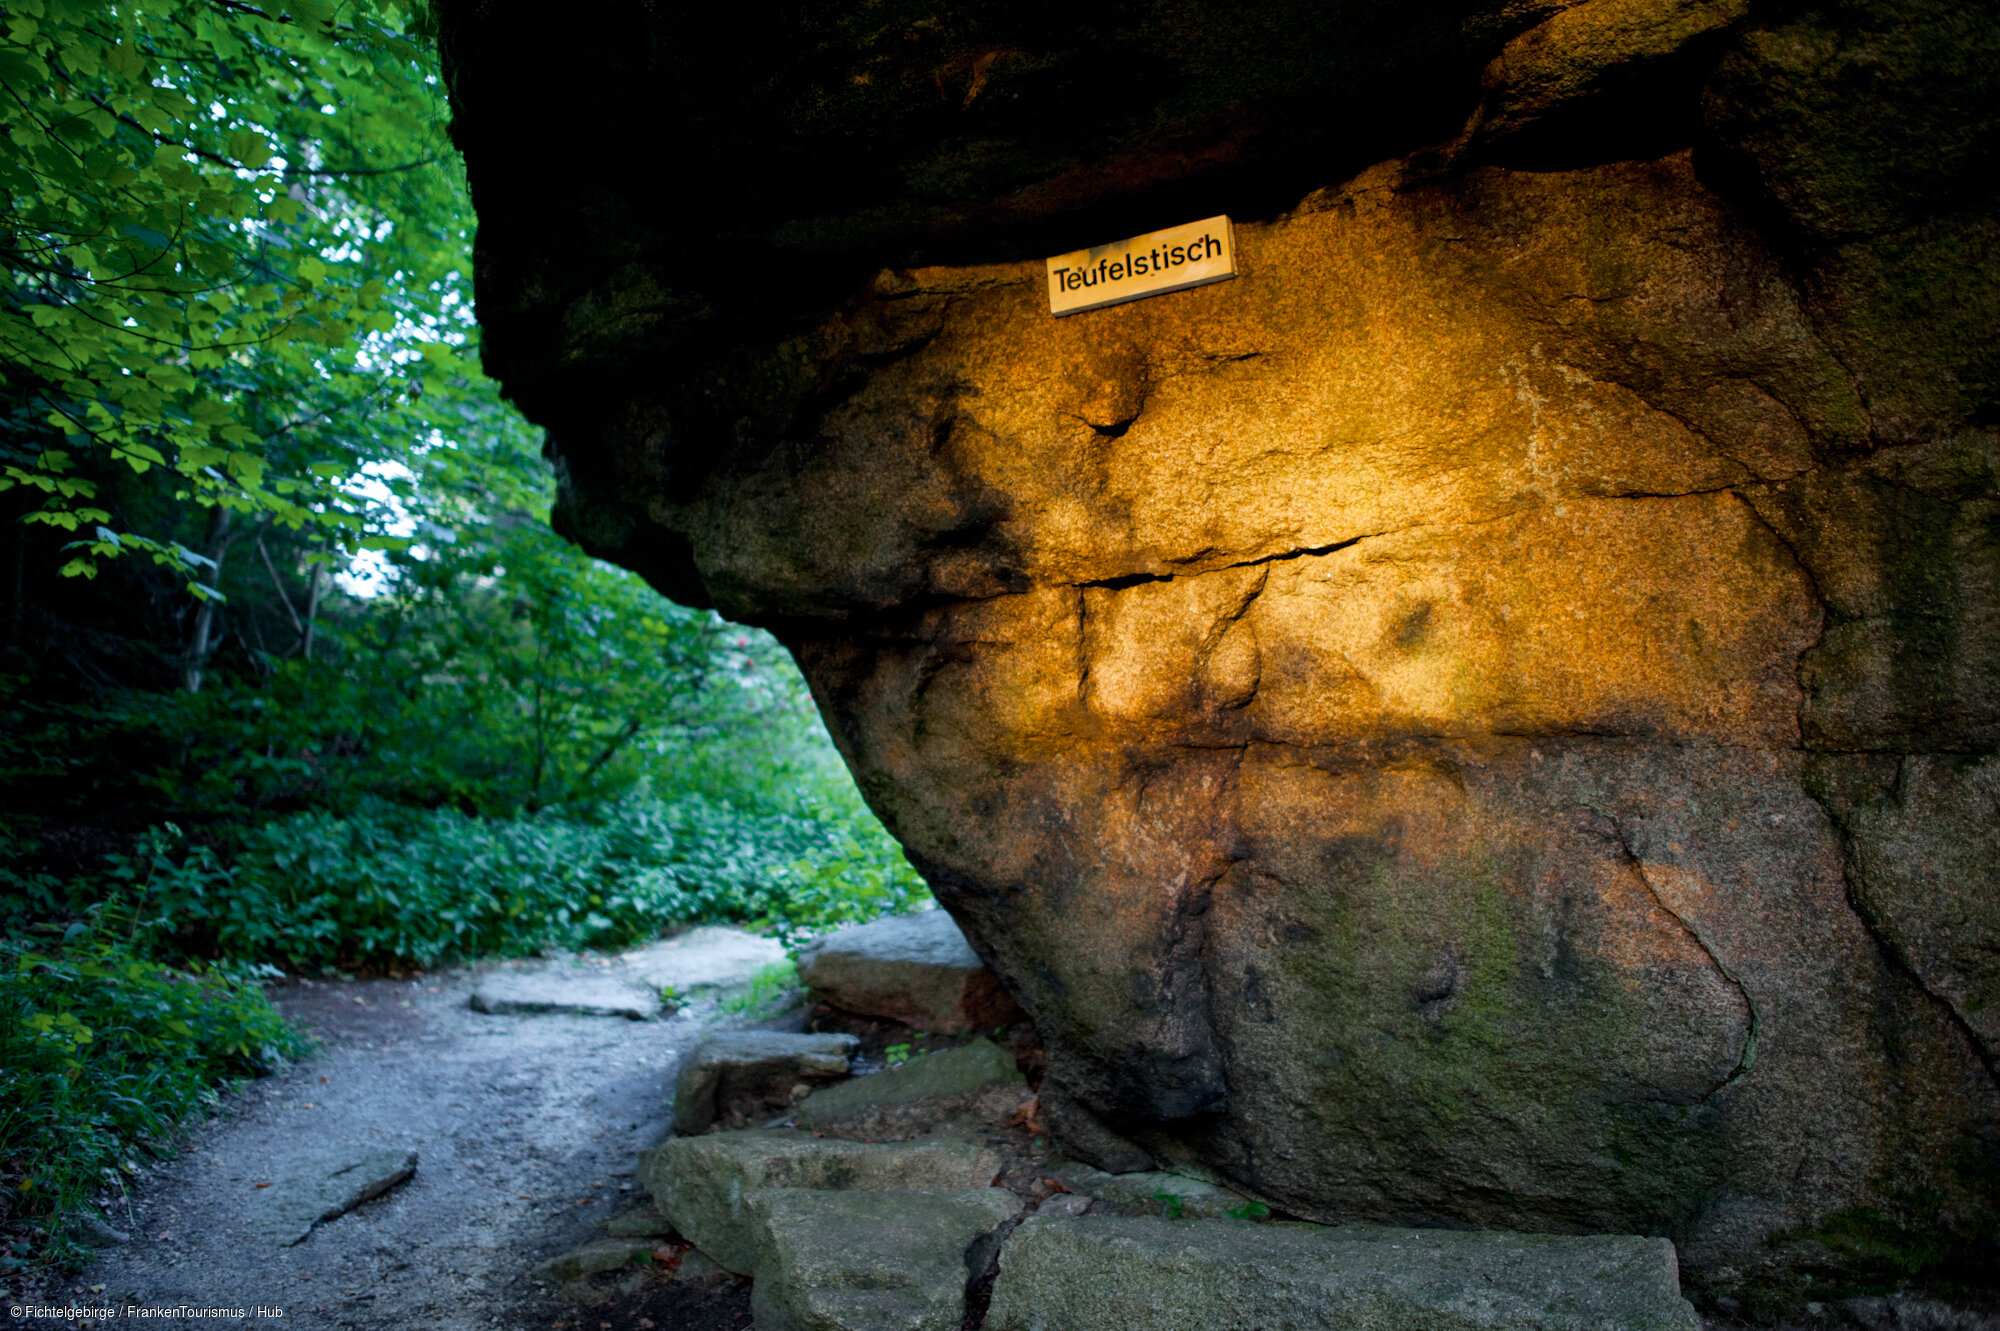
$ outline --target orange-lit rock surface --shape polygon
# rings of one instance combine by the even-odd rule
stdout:
[[[644,236],[590,270],[538,238],[476,79],[495,42],[460,18],[461,126],[481,204],[491,364],[551,431],[568,531],[677,594],[774,627],[794,649],[866,794],[1048,1040],[1050,1120],[1081,1154],[1198,1162],[1302,1217],[1673,1235],[1691,1274],[1719,1289],[1990,1254],[2000,1171],[2000,758],[2000,401],[1986,316],[1997,304],[1990,144],[1961,12],[1910,5],[1761,17],[1754,5],[1597,1],[1464,17],[1420,108],[1369,132],[1400,152],[1258,214],[1231,203],[1243,180],[1175,157],[1190,217],[1235,208],[1241,276],[1219,285],[1052,320],[1036,254],[1088,242],[1166,170],[1157,136],[1093,141],[1007,192],[922,203],[913,173],[831,222],[742,221],[699,260]],[[708,266],[749,255],[847,268],[853,281],[824,299],[736,292]],[[1175,124],[1272,190],[1310,166],[1196,117]],[[610,187],[574,209],[603,235],[639,207]],[[603,314],[643,286],[648,313]],[[1464,129],[1433,135],[1435,101]]]

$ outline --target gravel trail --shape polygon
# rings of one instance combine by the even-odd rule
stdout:
[[[701,1036],[726,1023],[713,999],[693,1003],[663,1021],[629,1021],[613,1017],[485,1015],[467,1007],[481,970],[465,969],[409,981],[291,982],[273,990],[275,1003],[322,1042],[318,1056],[248,1085],[227,1100],[220,1115],[189,1132],[184,1152],[145,1178],[111,1222],[132,1235],[130,1245],[108,1250],[59,1299],[118,1307],[225,1307],[251,1310],[244,1324],[272,1323],[256,1309],[283,1309],[281,1325],[293,1328],[437,1328],[546,1327],[566,1314],[528,1279],[534,1265],[592,1238],[601,1222],[639,1198],[632,1175],[635,1153],[662,1140],[670,1127],[671,1085],[678,1061]],[[247,1217],[290,1166],[331,1145],[415,1150],[420,1161],[413,1179],[286,1246],[256,1234]]]

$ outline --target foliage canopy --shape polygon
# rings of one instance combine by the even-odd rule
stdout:
[[[214,595],[214,554],[128,522],[103,501],[102,465],[170,472],[176,499],[211,511],[218,535],[234,515],[310,533],[330,554],[399,544],[352,482],[372,463],[395,462],[448,483],[464,470],[456,450],[424,446],[465,433],[520,430],[466,361],[473,329],[463,278],[470,220],[433,56],[411,30],[412,7],[389,0],[289,0],[283,12],[233,0],[10,0],[0,21],[0,77],[7,89],[0,185],[8,201],[0,307],[0,363],[9,411],[0,440],[0,487],[34,491],[30,520],[76,535],[64,573],[91,576],[102,560],[136,550],[185,573],[196,595]]]

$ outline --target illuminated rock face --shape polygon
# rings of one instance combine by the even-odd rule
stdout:
[[[848,301],[790,313],[730,350],[644,358],[684,333],[640,319],[611,359],[598,311],[637,279],[607,263],[598,284],[522,276],[553,260],[520,231],[481,243],[498,370],[552,430],[569,531],[675,593],[775,627],[794,649],[866,793],[1048,1040],[1051,1120],[1089,1154],[1120,1135],[1157,1157],[1199,1161],[1301,1216],[1672,1234],[1691,1272],[1718,1287],[1938,1244],[1975,1261],[1995,1218],[2000,1132],[1992,1063],[2000,1048],[2000,410],[1988,320],[1999,292],[1991,186],[1965,183],[1994,133],[1944,134],[2000,100],[1940,92],[1924,56],[1968,40],[1943,10],[1749,23],[1736,8],[1590,0],[1497,46],[1460,139],[1370,168],[1265,220],[1239,219],[1237,280],[1058,321],[1005,225],[983,232],[1001,263],[885,269]],[[1637,90],[1663,102],[1636,145],[1596,122]],[[473,97],[458,128],[482,192],[482,140]],[[685,261],[654,257],[651,281],[710,287]],[[1856,146],[1858,121],[1900,127]]]

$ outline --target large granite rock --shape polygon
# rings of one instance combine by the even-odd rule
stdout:
[[[1262,0],[1228,13],[1118,0],[1071,5],[830,7],[773,30],[762,11],[615,7],[586,25],[517,21],[495,0],[447,0],[439,9],[476,202],[486,363],[551,435],[564,530],[678,597],[773,627],[794,650],[865,793],[1047,1041],[1049,1119],[1098,1163],[1199,1162],[1304,1217],[1676,1235],[1691,1273],[1719,1289],[1835,1271],[1893,1276],[1941,1259],[1990,1271],[2000,1175],[1993,768],[2000,735],[1999,23],[1991,0],[1485,2],[1419,10]],[[1236,280],[1057,321],[1037,257],[1223,211],[1237,217]]]
[[[1097,1218],[1054,1219],[1037,1215],[1017,1227],[1001,1251],[1000,1270],[985,1326],[991,1331],[1091,1331],[1113,1323],[1124,1331],[1359,1327],[1377,1331],[1699,1331],[1700,1321],[1680,1293],[1674,1246],[1664,1239],[1552,1236],[1199,1220]]]
[[[816,1138],[808,1133],[789,1130],[752,1130],[673,1139],[641,1156],[640,1180],[678,1232],[723,1267],[742,1275],[755,1272],[761,1222],[747,1209],[746,1196],[761,1189],[962,1191],[988,1188],[1000,1168],[1000,1159],[994,1150],[951,1138],[895,1144],[877,1144]]]
[[[1002,1188],[964,1191],[837,1191],[779,1188],[748,1193],[746,1207],[760,1231],[752,1304],[758,1331],[958,1331],[964,1317],[969,1250],[1020,1211],[1020,1199]]]
[[[849,1011],[900,1021],[921,1030],[944,1033],[988,1029],[1011,1022],[1020,1015],[1015,1003],[967,942],[957,923],[944,911],[927,911],[909,915],[889,916],[838,930],[802,946],[799,957],[800,977],[818,999]]]

